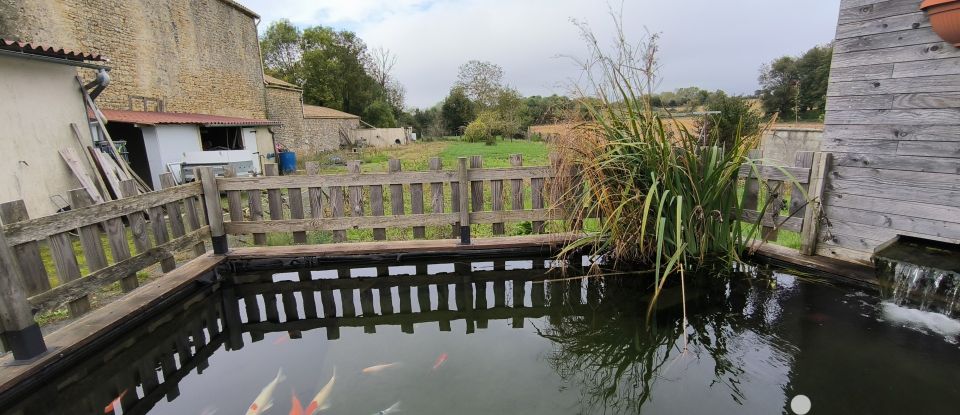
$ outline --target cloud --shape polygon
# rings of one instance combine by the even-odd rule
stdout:
[[[471,59],[487,60],[502,66],[508,83],[527,95],[569,92],[570,82],[581,73],[573,61],[560,56],[581,56],[587,51],[571,19],[586,22],[603,40],[611,38],[613,27],[607,3],[595,0],[409,0],[292,1],[240,0],[262,15],[265,23],[285,17],[302,26],[319,24],[353,30],[372,47],[384,46],[399,56],[394,74],[407,89],[408,105],[420,107],[430,106],[443,99],[456,77],[459,65]],[[756,79],[761,65],[783,55],[796,55],[815,45],[833,40],[840,0],[740,0],[732,1],[700,0],[631,0],[624,2],[622,14],[628,36],[637,40],[648,30],[661,33],[661,90],[693,85],[709,89],[723,89],[732,93],[751,93],[758,87]]]

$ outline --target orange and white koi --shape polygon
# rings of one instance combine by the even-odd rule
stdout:
[[[119,408],[120,402],[127,392],[127,389],[124,389],[119,395],[104,408],[104,413],[107,414],[116,412],[117,408]]]
[[[292,390],[292,398],[291,409],[288,415],[304,415],[304,409],[296,394],[295,390]]]
[[[376,365],[372,366],[362,369],[362,373],[369,374],[377,373],[382,371],[386,369],[392,368],[400,365],[399,361],[391,363]]]
[[[308,405],[305,411],[305,415],[313,415],[317,412],[330,408],[329,399],[335,382],[336,374],[336,369],[334,366],[332,378],[324,385],[313,399]]]
[[[448,354],[446,353],[442,353],[435,361],[434,365],[432,366],[432,370],[436,370],[442,366],[448,358]]]
[[[248,415],[258,415],[263,413],[272,407],[273,403],[272,399],[272,395],[277,385],[285,379],[281,368],[278,372],[276,377],[268,384],[264,387],[255,400],[248,409],[246,413]]]

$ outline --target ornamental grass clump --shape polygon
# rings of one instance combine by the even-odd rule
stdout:
[[[554,165],[562,177],[551,190],[574,224],[597,217],[585,237],[567,246],[563,254],[586,251],[606,258],[613,263],[624,262],[650,265],[655,276],[656,292],[660,291],[668,277],[678,271],[717,262],[729,264],[737,260],[750,235],[743,231],[739,222],[741,207],[737,194],[738,173],[742,165],[755,163],[747,155],[758,143],[761,133],[738,134],[731,140],[694,132],[670,114],[654,109],[650,103],[657,67],[657,36],[651,35],[638,44],[628,44],[620,29],[613,53],[606,53],[590,30],[581,25],[584,37],[590,47],[590,59],[577,61],[584,67],[586,86],[578,88],[584,119],[573,132],[554,141],[558,156]]]

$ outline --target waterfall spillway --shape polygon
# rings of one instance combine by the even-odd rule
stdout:
[[[873,257],[881,284],[883,294],[894,303],[900,305],[907,305],[956,317],[960,316],[960,259],[960,246],[951,244],[908,237],[899,236],[894,240],[879,247]]]

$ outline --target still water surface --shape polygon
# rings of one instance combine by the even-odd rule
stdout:
[[[783,273],[752,268],[740,275],[686,286],[688,321],[684,324],[680,287],[668,288],[648,322],[649,275],[616,275],[580,279],[572,269],[560,280],[545,280],[544,270],[523,269],[550,264],[541,260],[506,262],[514,271],[487,271],[494,263],[449,263],[389,268],[395,276],[373,283],[363,275],[376,275],[376,268],[353,269],[350,282],[336,279],[336,271],[320,270],[239,276],[237,286],[226,283],[203,300],[220,316],[238,310],[240,322],[220,321],[217,331],[204,333],[211,347],[196,370],[189,354],[150,363],[160,385],[123,386],[125,380],[142,381],[144,374],[125,376],[138,356],[158,356],[156,351],[115,354],[132,360],[128,363],[103,358],[111,373],[97,373],[97,367],[77,369],[71,377],[87,379],[60,391],[37,390],[23,406],[24,413],[49,413],[50,408],[72,407],[75,413],[243,414],[259,399],[260,414],[295,414],[329,384],[326,414],[684,414],[791,414],[790,399],[805,394],[812,404],[811,414],[956,414],[960,386],[960,346],[950,324],[929,323],[923,315],[884,303],[871,291],[833,285]],[[199,311],[211,308],[199,303],[179,306],[167,325],[187,327]],[[283,374],[268,397],[261,395],[280,370]],[[151,341],[151,335],[139,334],[124,345]],[[84,402],[65,402],[72,396],[84,396]],[[125,395],[112,406],[108,396]],[[175,368],[185,369],[180,380]]]

